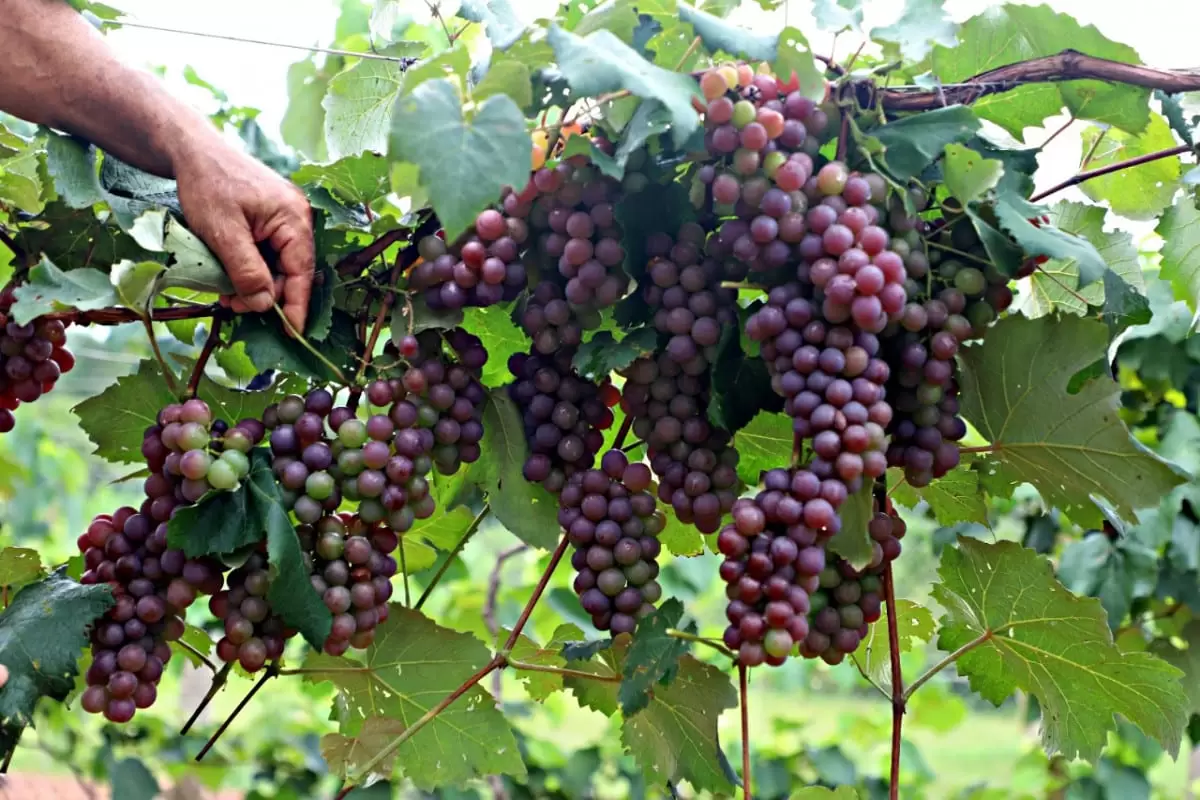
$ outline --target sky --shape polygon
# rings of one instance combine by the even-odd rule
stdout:
[[[182,69],[190,64],[202,77],[227,91],[233,103],[262,109],[260,121],[269,135],[278,136],[278,125],[287,106],[286,73],[289,65],[304,56],[301,51],[129,28],[111,32],[108,38],[129,62],[140,65],[167,67],[170,86],[198,103],[201,98],[181,80]],[[328,44],[337,14],[336,0],[115,0],[116,4],[135,21],[200,32],[235,35],[297,45]],[[1097,26],[1105,36],[1135,48],[1146,62],[1159,67],[1200,67],[1190,26],[1169,24],[1179,18],[1180,0],[1138,0],[1134,3],[1111,0],[1050,0],[1051,8]],[[808,36],[816,52],[829,54],[833,37],[816,30],[810,0],[793,0],[774,12],[765,12],[749,0],[730,18],[743,26],[765,31],[777,31],[786,23],[799,27]],[[1079,132],[1084,123],[1077,123],[1055,139],[1043,154],[1037,188],[1044,188],[1074,174],[1081,155]],[[866,28],[892,23],[902,11],[903,0],[869,0],[866,6]],[[962,21],[994,5],[983,0],[947,0],[946,9],[955,20]],[[516,0],[512,5],[531,16],[552,11],[558,0]],[[1026,143],[1037,145],[1067,120],[1063,117],[1048,121],[1045,129],[1026,131]],[[855,36],[841,36],[836,44],[835,55],[844,58],[862,43]],[[413,9],[425,9],[425,0],[409,0]],[[1063,199],[1083,199],[1079,193],[1063,192]],[[449,7],[456,0],[442,0]]]

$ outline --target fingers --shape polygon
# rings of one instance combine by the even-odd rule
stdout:
[[[258,250],[251,231],[245,220],[232,216],[226,216],[219,227],[207,237],[207,242],[224,266],[237,292],[230,305],[236,312],[243,313],[247,311],[264,312],[270,309],[275,301],[274,287],[270,271]]]
[[[314,276],[315,264],[314,243],[310,217],[306,208],[305,213],[288,225],[277,230],[271,238],[271,244],[279,251],[279,266],[283,274],[282,298],[284,314],[297,332],[304,333]]]

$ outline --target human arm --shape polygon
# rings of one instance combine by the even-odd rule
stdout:
[[[227,143],[206,118],[174,96],[153,76],[123,64],[93,28],[62,0],[4,0],[0,21],[0,108],[21,118],[78,135],[124,161],[152,173],[178,180],[180,204],[190,226],[224,264],[239,295],[232,302],[236,311],[267,311],[282,292],[283,309],[296,330],[303,331],[314,268],[311,212],[302,192],[261,163]],[[278,288],[255,243],[267,241],[278,254],[283,286]]]

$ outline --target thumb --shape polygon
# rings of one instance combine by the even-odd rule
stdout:
[[[269,310],[276,300],[272,275],[255,242],[248,226],[230,225],[216,232],[210,237],[209,245],[221,261],[235,288],[237,295],[249,310],[262,313]]]

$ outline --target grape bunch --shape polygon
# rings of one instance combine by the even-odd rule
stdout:
[[[632,433],[646,442],[652,469],[659,478],[658,497],[673,506],[677,517],[686,524],[693,524],[704,533],[714,533],[720,526],[721,517],[732,509],[739,483],[736,469],[738,457],[728,432],[713,426],[707,418],[708,386],[707,364],[701,355],[681,365],[667,352],[637,359],[622,373],[626,379],[622,400],[623,408],[632,419]]]
[[[187,559],[181,550],[167,548],[167,525],[125,506],[114,513],[97,516],[77,541],[86,567],[81,584],[109,584],[116,602],[95,625],[91,634],[92,663],[88,669],[81,704],[88,713],[102,713],[112,722],[128,722],[138,709],[150,708],[157,696],[157,684],[172,653],[168,643],[179,639],[185,631],[182,615],[200,593],[211,593],[221,588],[221,565],[209,559]]]
[[[666,520],[656,508],[655,498],[650,492],[652,477],[648,467],[640,463],[630,463],[623,452],[611,449],[601,458],[601,468],[577,472],[569,480],[559,496],[558,519],[573,546],[572,564],[577,573],[573,586],[596,629],[632,634],[638,619],[652,612],[654,604],[661,598],[662,590],[656,579],[659,570],[656,559],[662,549],[658,537]]]
[[[488,306],[513,299],[526,287],[526,271],[521,259],[521,250],[529,236],[529,227],[523,219],[507,215],[495,209],[486,209],[477,216],[473,229],[448,246],[441,235],[426,236],[418,242],[418,251],[422,261],[414,267],[409,278],[409,289],[421,291],[430,309],[453,310],[469,306]]]
[[[14,412],[20,404],[34,402],[43,394],[51,390],[61,375],[74,367],[75,361],[71,353],[65,349],[66,336],[64,323],[58,320],[43,318],[21,325],[11,318],[9,313],[15,299],[10,286],[0,293],[0,434],[10,432],[15,424]]]
[[[822,496],[823,481],[810,471],[774,469],[764,474],[764,488],[756,497],[739,499],[733,507],[732,521],[720,531],[716,547],[726,557],[718,572],[726,585],[728,626],[723,634],[726,645],[737,652],[739,662],[749,667],[761,664],[782,665],[795,646],[809,635],[810,596],[818,589],[818,578],[826,567],[825,544],[831,536],[831,521],[836,519],[834,505]]]
[[[217,657],[226,663],[239,663],[249,674],[260,670],[268,661],[281,658],[286,640],[295,634],[294,630],[287,628],[278,614],[273,610],[267,596],[271,582],[264,544],[240,566],[229,572],[226,578],[226,588],[214,594],[209,600],[209,610],[223,625],[224,636],[216,642]]]
[[[572,367],[573,350],[561,349],[552,355],[540,355],[536,352],[514,354],[507,365],[515,380],[508,386],[508,393],[520,411],[530,452],[523,469],[525,480],[542,484],[553,493],[561,491],[569,478],[577,472],[591,468],[604,441],[604,431],[610,428],[615,418],[610,409],[620,401],[620,393],[607,376],[599,384],[581,378]]]
[[[214,420],[210,407],[202,400],[194,397],[181,404],[170,404],[160,411],[156,436],[148,438],[142,452],[151,463],[151,471],[178,482],[176,499],[195,504],[211,490],[229,491],[235,489],[249,472],[249,452],[264,436],[265,430],[261,422],[251,419],[243,420],[231,429],[224,421]],[[149,492],[153,480],[156,492],[166,488],[166,484],[155,480],[154,474],[147,481],[147,495],[156,498],[163,495]],[[161,456],[162,470],[156,468]]]
[[[373,643],[376,626],[387,619],[389,611],[387,603],[392,593],[391,577],[397,572],[397,563],[392,554],[400,544],[397,534],[384,525],[367,523],[357,516],[344,514],[323,517],[314,525],[302,525],[296,528],[302,547],[310,561],[311,584],[333,616],[331,631],[324,645],[324,651],[331,656],[341,656],[351,647],[362,649]]]
[[[534,350],[541,355],[551,355],[562,349],[575,349],[582,341],[584,322],[566,300],[561,287],[552,281],[539,281],[526,299],[521,316],[522,327],[532,340]]]

